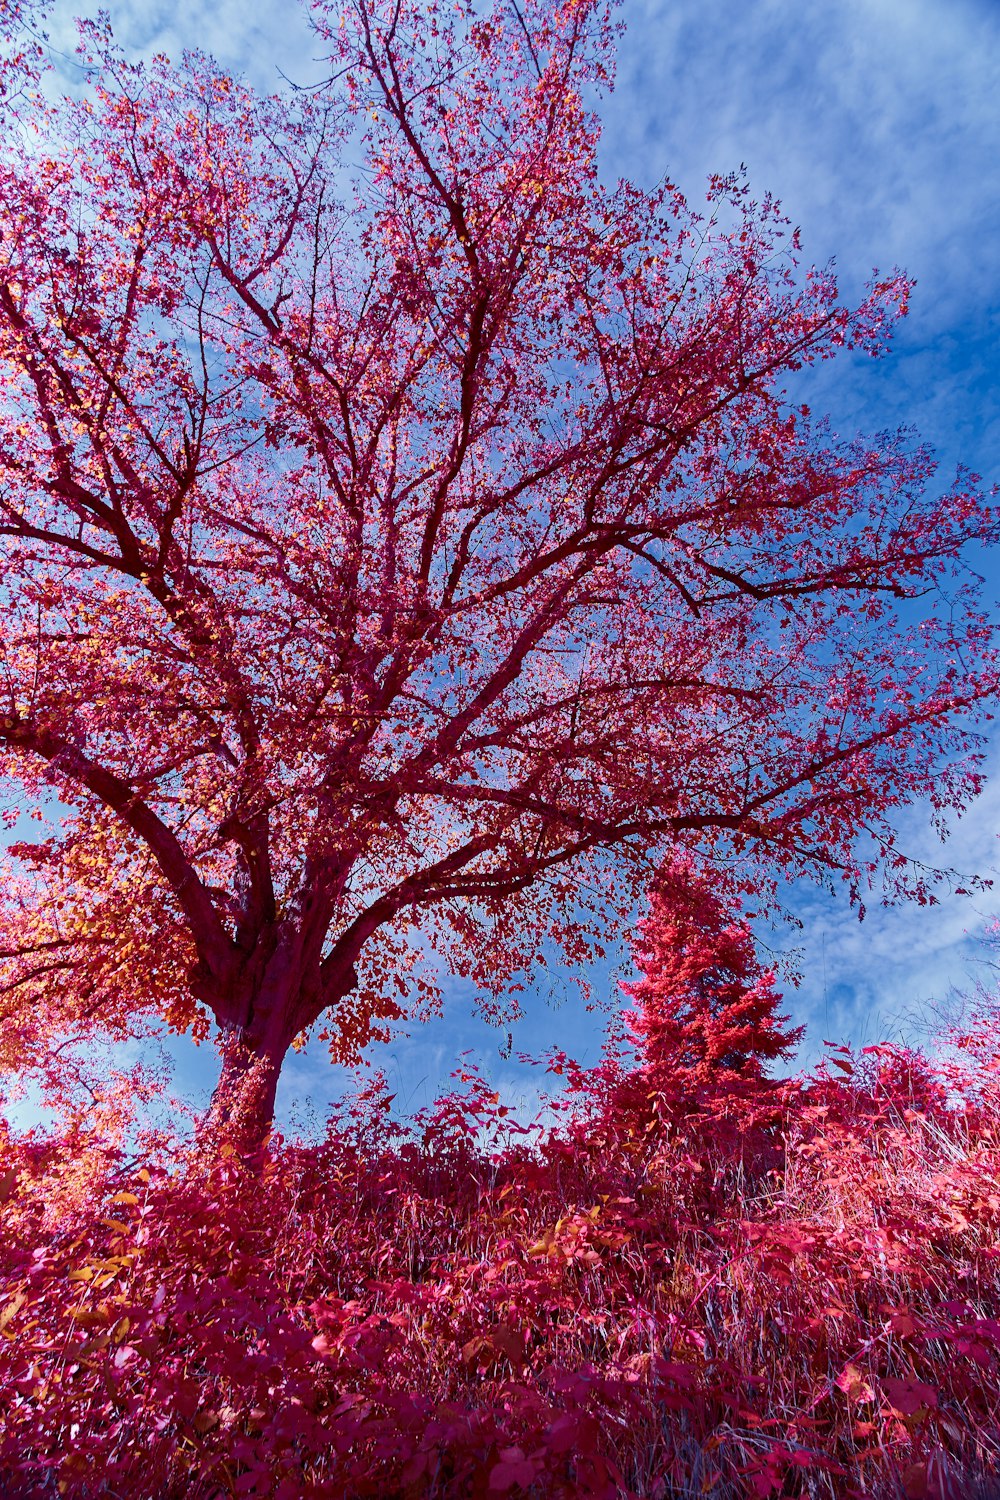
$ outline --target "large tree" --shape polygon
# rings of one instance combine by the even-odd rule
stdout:
[[[877,282],[859,308],[840,306],[831,274],[798,267],[796,242],[775,207],[720,179],[702,216],[672,188],[600,183],[594,102],[609,84],[613,26],[594,0],[451,7],[421,0],[320,0],[312,18],[331,68],[323,84],[264,98],[202,55],[141,66],[122,58],[104,22],[83,28],[86,86],[60,100],[8,5],[0,170],[0,510],[4,607],[0,629],[2,770],[52,825],[10,848],[2,903],[6,1042],[22,1049],[79,1021],[112,1031],[153,1010],[178,1028],[220,1025],[227,1042],[213,1117],[259,1135],[270,1119],[280,1061],[295,1038],[321,1021],[338,1057],[355,1056],[380,1022],[428,996],[428,952],[493,996],[558,944],[575,967],[629,912],[664,854],[688,844],[704,859],[860,873],[880,860],[896,869],[893,810],[916,796],[954,804],[970,791],[968,715],[996,685],[988,634],[960,578],[962,547],[993,525],[969,485],[929,494],[930,460],[906,435],[839,443],[784,394],[795,370],[849,348],[880,354],[909,289],[901,276]]]

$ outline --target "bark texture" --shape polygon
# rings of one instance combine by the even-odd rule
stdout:
[[[257,1048],[245,1032],[232,1030],[224,1038],[220,1076],[202,1128],[203,1134],[224,1136],[242,1149],[254,1151],[264,1143],[273,1123],[277,1085],[285,1051],[274,1046]]]

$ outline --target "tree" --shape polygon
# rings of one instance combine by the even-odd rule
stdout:
[[[708,880],[688,861],[678,861],[662,873],[651,894],[649,915],[640,925],[636,961],[643,977],[623,987],[638,1004],[627,1020],[638,1052],[639,1066],[621,1078],[616,1095],[618,1107],[632,1116],[664,1112],[672,1118],[706,1109],[714,1115],[732,1107],[745,1127],[751,1115],[772,1117],[776,1100],[766,1069],[770,1063],[789,1057],[805,1028],[789,1028],[787,1016],[779,1014],[774,972],[761,967],[748,921],[712,889]]]
[[[956,804],[977,785],[968,719],[997,681],[987,630],[960,578],[962,546],[994,525],[969,482],[930,496],[931,459],[905,435],[839,444],[783,393],[792,372],[848,347],[880,354],[909,291],[901,275],[877,281],[859,308],[840,306],[831,274],[798,268],[796,240],[773,204],[719,179],[701,216],[671,187],[601,186],[593,100],[609,85],[614,27],[595,0],[456,8],[410,0],[320,1],[312,15],[332,72],[324,85],[263,98],[202,55],[142,65],[124,59],[103,21],[82,27],[82,96],[50,102],[42,62],[8,7],[0,220],[0,527],[4,548],[2,771],[51,823],[46,836],[11,846],[3,919],[3,994],[9,1020],[37,1040],[77,1023],[125,1031],[139,1012],[227,1038],[213,1118],[259,1137],[271,1116],[278,1069],[290,1043],[321,1022],[337,1057],[354,1057],[384,1021],[435,996],[429,953],[503,1004],[509,980],[559,946],[574,966],[623,923],[664,858],[688,845],[704,858],[863,876],[881,860],[902,881],[890,817],[909,798]]]

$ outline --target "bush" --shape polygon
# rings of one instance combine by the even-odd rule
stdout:
[[[555,1058],[571,1085],[552,1124],[523,1133],[473,1068],[464,1070],[454,1092],[407,1130],[392,1121],[380,1082],[355,1102],[318,1146],[272,1142],[253,1161],[207,1141],[179,1150],[150,1140],[145,1165],[129,1164],[76,1128],[69,1138],[2,1137],[3,1289],[0,1305],[0,1464],[10,1496],[647,1496],[879,1496],[925,1500],[991,1493],[999,1427],[1000,1067],[989,1035],[980,1029],[948,1064],[892,1047],[838,1052],[810,1079],[778,1085],[761,1080],[769,1104],[755,1140],[735,1130],[704,1092],[690,1114],[636,1108],[635,1070],[614,1059],[589,1074]]]

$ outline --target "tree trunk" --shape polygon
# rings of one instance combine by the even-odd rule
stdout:
[[[287,1045],[274,1040],[269,1044],[254,1046],[253,1041],[241,1028],[233,1028],[224,1035],[220,1076],[213,1095],[210,1108],[200,1127],[199,1135],[226,1139],[243,1152],[252,1153],[264,1144],[273,1121],[277,1085]]]
[[[303,972],[301,932],[289,922],[275,924],[266,943],[260,944],[256,961],[245,974],[241,993],[227,998],[226,1009],[219,1017],[223,1030],[221,1071],[210,1109],[202,1124],[202,1134],[224,1138],[250,1155],[263,1145],[273,1121],[276,1090],[281,1067],[292,1040],[302,1024]]]
[[[198,1134],[228,1140],[245,1154],[253,1154],[264,1144],[273,1121],[277,1085],[282,1064],[295,1036],[314,1021],[326,1004],[334,1003],[340,994],[346,994],[357,980],[353,967],[345,971],[342,989],[321,991],[319,965],[325,922],[314,923],[311,936],[304,931],[304,924],[286,920],[273,924],[268,941],[260,944],[256,963],[245,972],[243,990],[235,996],[231,994],[215,1010],[223,1030],[221,1074],[209,1110],[203,1120]]]

